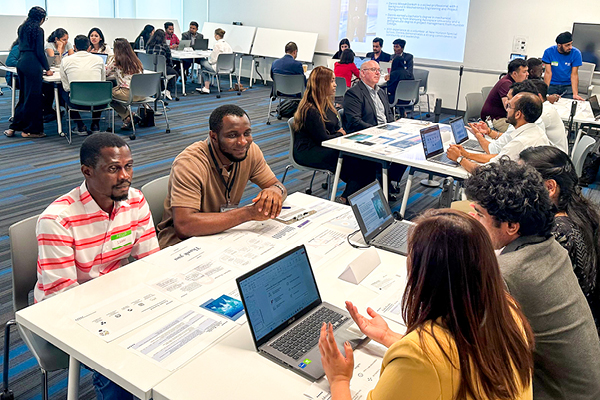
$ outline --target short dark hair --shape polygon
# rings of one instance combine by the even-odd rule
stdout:
[[[550,236],[554,220],[554,209],[540,174],[533,167],[513,161],[506,157],[502,157],[499,161],[477,167],[471,177],[465,181],[465,191],[468,198],[478,203],[498,224],[503,222],[520,223],[519,234],[523,236],[537,235],[546,237]]]
[[[209,129],[215,133],[219,134],[223,126],[223,117],[230,115],[241,117],[246,116],[250,120],[249,115],[240,107],[236,105],[231,104],[227,104],[218,107],[212,112],[209,118]]]
[[[196,21],[192,21],[188,24],[191,26],[195,26],[197,28],[199,27],[198,23]]]
[[[165,31],[170,27],[175,25],[171,22],[166,22],[165,21],[164,26]]]
[[[129,147],[129,145],[119,136],[115,134],[107,132],[102,132],[87,137],[81,146],[80,151],[80,161],[81,165],[85,165],[92,168],[95,168],[103,148],[115,147],[119,148],[124,147]]]
[[[401,39],[397,39],[393,41],[394,46],[395,45],[400,45],[400,47],[404,49],[406,44],[406,40]]]
[[[384,42],[382,38],[376,37],[373,39],[373,43],[377,42],[379,43],[382,48],[383,46],[383,42]]]
[[[341,54],[339,63],[342,64],[350,64],[354,62],[355,57],[355,53],[350,49],[345,49]]]
[[[542,115],[543,107],[542,102],[538,95],[528,92],[521,92],[518,97],[515,101],[515,112],[520,110],[523,114],[525,121],[529,123],[534,123]]]
[[[517,58],[509,62],[508,67],[508,73],[509,75],[513,72],[517,71],[520,67],[527,67],[527,62],[521,58]]]
[[[545,101],[547,97],[548,87],[548,85],[541,79],[531,79],[530,81],[535,85],[538,91],[542,96]]]
[[[529,58],[527,61],[527,66],[530,68],[542,65],[543,63],[541,59],[536,57],[532,57],[534,58]]]
[[[513,96],[515,96],[520,93],[524,92],[531,93],[536,95],[540,93],[539,92],[537,88],[533,83],[531,80],[525,80],[525,81],[513,83],[510,88],[512,91]]]
[[[297,44],[294,42],[288,42],[285,47],[285,52],[286,54],[290,54],[298,50]]]
[[[77,51],[87,51],[90,45],[90,41],[87,36],[83,35],[80,34],[75,37],[74,42],[75,47]]]

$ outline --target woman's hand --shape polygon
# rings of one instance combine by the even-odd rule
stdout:
[[[321,329],[319,343],[319,348],[323,367],[328,379],[330,386],[339,385],[349,388],[349,384],[352,377],[354,365],[353,351],[349,342],[345,342],[344,346],[346,357],[342,355],[335,341],[334,337],[332,324],[323,323]]]
[[[60,40],[54,41],[57,48],[58,53],[61,55],[62,55],[65,45],[65,43]]]
[[[46,76],[51,76],[55,73],[51,70],[46,70],[48,71],[45,71]]]
[[[403,335],[393,332],[383,318],[371,308],[367,308],[367,313],[373,318],[369,319],[359,313],[356,307],[351,302],[347,301],[346,303],[346,307],[354,321],[362,332],[370,338],[383,345],[389,347],[397,341],[401,339]]]

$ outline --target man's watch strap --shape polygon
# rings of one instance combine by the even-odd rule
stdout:
[[[276,183],[272,186],[276,187],[281,190],[283,196],[285,193],[285,189],[283,185],[279,183]]]
[[[461,155],[462,156],[457,157],[456,161],[459,165],[461,162],[465,157]]]

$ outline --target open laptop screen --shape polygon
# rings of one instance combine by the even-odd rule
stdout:
[[[258,342],[276,329],[293,322],[293,317],[299,314],[306,308],[320,302],[320,298],[305,247],[299,246],[241,277],[237,281],[241,296],[244,302],[248,320],[256,342]]]
[[[433,125],[433,126],[422,129],[420,131],[422,142],[426,158],[440,154],[443,152],[443,143],[440,132],[439,125]]]
[[[460,144],[468,139],[468,134],[466,129],[462,118],[457,118],[450,121],[451,129],[452,130],[455,141],[456,144]]]
[[[587,100],[591,103],[590,104],[594,117],[596,118],[600,117],[600,106],[596,95],[592,96]]]
[[[360,69],[361,66],[365,61],[369,61],[370,59],[363,58],[356,56],[355,55],[354,62],[355,64],[358,69]]]
[[[104,63],[105,64],[106,64],[108,56],[107,54],[99,53],[90,53],[101,57]]]
[[[376,231],[381,227],[389,223],[393,218],[386,201],[383,196],[383,193],[380,187],[379,182],[375,181],[367,187],[356,193],[348,199],[351,205],[358,210],[359,217],[364,225],[364,237],[370,240],[370,235]]]

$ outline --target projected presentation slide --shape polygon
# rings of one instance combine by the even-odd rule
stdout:
[[[465,42],[469,9],[469,0],[355,0],[331,0],[340,6],[340,17],[337,41],[330,37],[330,44],[331,50],[336,50],[340,39],[348,38],[351,43],[351,48],[358,53],[372,52],[372,41],[376,36],[384,39],[384,52],[393,53],[393,40],[400,38],[407,41],[405,51],[414,55],[415,57],[456,62],[463,62]]]

